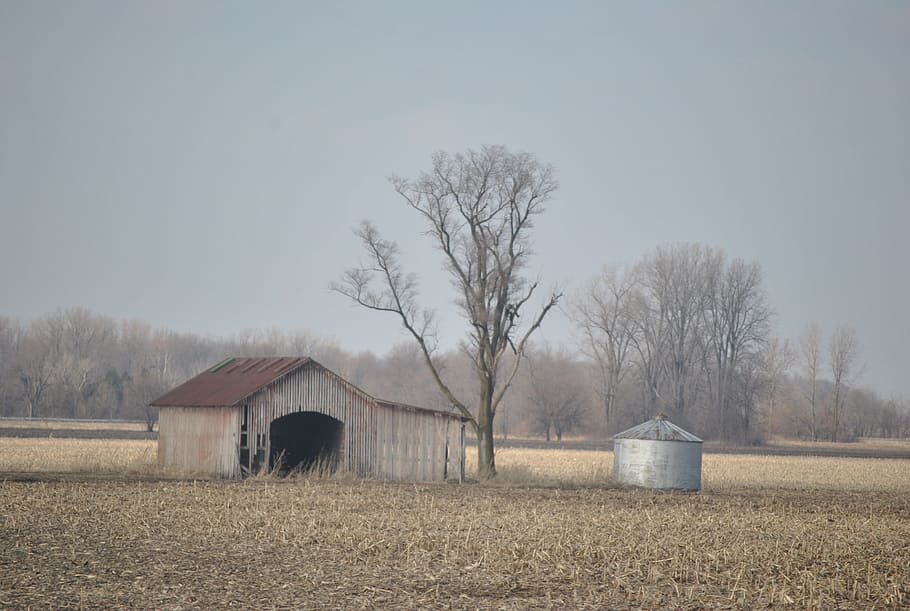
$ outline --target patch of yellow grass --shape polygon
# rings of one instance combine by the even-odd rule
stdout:
[[[121,421],[93,420],[43,419],[11,418],[0,418],[0,428],[23,428],[38,429],[103,430],[118,430],[147,432],[146,422]],[[153,429],[157,431],[157,422]]]
[[[703,455],[702,488],[708,492],[740,489],[773,490],[889,491],[898,494],[910,494],[910,460],[797,456],[707,454]],[[0,437],[0,472],[117,473],[157,473],[157,442],[153,440],[117,440],[46,438],[29,439]],[[533,449],[501,448],[496,454],[499,476],[495,483],[500,486],[595,487],[613,486],[613,452],[587,450]],[[466,463],[469,477],[476,477],[476,453],[469,448]]]
[[[794,448],[810,451],[814,449],[831,450],[841,450],[845,449],[854,450],[905,450],[910,447],[910,440],[906,439],[864,438],[851,442],[812,441],[798,440],[783,438],[772,438],[767,445],[771,447]]]
[[[910,493],[910,460],[796,456],[736,455],[705,453],[703,457],[702,472],[702,487],[707,491],[745,488],[760,489],[865,491],[870,490]],[[542,485],[603,486],[612,484],[613,453],[599,451],[502,448],[495,454],[501,482],[522,485]],[[468,451],[466,463],[469,474],[476,478],[476,452]]]
[[[910,493],[910,460],[903,459],[850,458],[832,457],[704,454],[703,459],[703,488],[707,490],[740,489],[834,490],[859,492],[866,491],[888,491],[899,494]]]
[[[74,420],[54,418],[49,419],[41,418],[0,418],[0,428],[17,429],[64,429],[84,431],[139,431],[144,432],[148,430],[145,422],[138,422],[123,420]],[[157,421],[152,429],[159,430]]]
[[[80,473],[84,472],[123,473],[150,472],[157,468],[157,440],[121,440],[42,438],[12,438],[0,437],[0,472],[49,472]]]
[[[600,451],[588,450],[502,448],[496,451],[497,480],[507,484],[528,485],[544,485],[601,486],[612,481],[613,453]],[[469,477],[476,478],[477,468],[477,454],[474,448],[467,448],[466,459],[466,470]]]

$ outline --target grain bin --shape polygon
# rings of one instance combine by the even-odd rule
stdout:
[[[670,422],[665,415],[661,414],[652,419],[618,434],[614,435],[614,477],[618,482],[647,488],[689,490],[699,490],[701,481],[702,445],[701,439]]]

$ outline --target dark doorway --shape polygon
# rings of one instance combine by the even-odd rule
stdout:
[[[316,468],[333,473],[337,467],[343,438],[343,423],[335,418],[315,412],[296,412],[274,420],[269,428],[270,441],[269,470],[284,475],[295,470],[306,471]]]

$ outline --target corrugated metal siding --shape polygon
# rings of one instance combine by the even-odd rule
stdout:
[[[241,411],[234,407],[212,407],[203,409],[188,407],[160,407],[159,412],[159,427],[158,460],[163,467],[174,467],[179,469],[231,478],[239,476],[239,438]]]
[[[614,443],[614,477],[618,482],[649,488],[687,490],[699,490],[701,486],[702,443],[695,443],[640,439],[616,439]]]

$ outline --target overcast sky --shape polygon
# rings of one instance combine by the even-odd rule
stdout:
[[[303,328],[337,339],[345,350],[382,352],[405,338],[392,318],[355,309],[326,286],[360,258],[352,228],[367,217],[401,245],[407,264],[421,276],[426,303],[439,308],[443,343],[454,345],[465,332],[448,303],[452,290],[414,215],[392,192],[387,175],[415,176],[437,148],[454,152],[493,143],[531,152],[558,169],[561,188],[537,223],[534,274],[573,293],[606,263],[633,263],[662,243],[694,240],[761,264],[780,335],[793,338],[812,320],[827,334],[839,323],[855,325],[862,346],[863,382],[886,394],[910,394],[910,246],[910,5],[906,2],[428,2],[0,1],[0,313],[26,320],[62,307],[83,306],[104,314],[205,334],[228,335],[250,328]],[[570,325],[560,313],[544,326],[546,340],[569,341]]]

